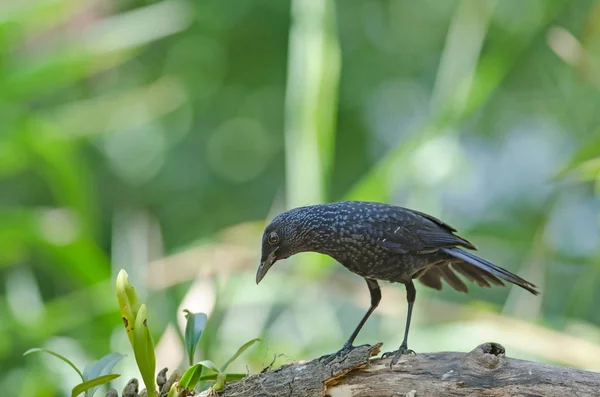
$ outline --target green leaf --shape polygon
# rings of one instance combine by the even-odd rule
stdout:
[[[100,359],[87,365],[84,370],[83,373],[84,380],[89,380],[97,378],[97,377],[109,374],[113,367],[120,361],[125,357],[122,354],[113,352],[106,355]]]
[[[116,292],[120,310],[125,329],[131,344],[135,352],[134,341],[134,328],[136,321],[136,316],[140,308],[140,303],[134,288],[129,282],[127,272],[123,269],[121,269],[116,280]]]
[[[203,313],[193,313],[187,310],[183,310],[185,311],[187,320],[185,332],[185,342],[186,350],[188,355],[189,365],[191,366],[193,363],[194,354],[199,340],[206,325],[207,321],[207,315]]]
[[[249,341],[240,347],[232,357],[221,367],[220,372],[225,372],[226,368],[244,352],[250,347],[254,344],[260,341],[260,338],[256,338]]]
[[[197,364],[201,365],[213,371],[217,372],[221,372],[218,368],[212,361],[208,360],[204,360],[198,363]]]
[[[186,380],[186,385],[185,389],[189,390],[190,391],[194,390],[198,384],[203,370],[202,366],[198,365],[195,369],[191,374],[190,378]]]
[[[140,307],[136,317],[133,333],[133,348],[137,364],[148,393],[148,396],[155,396],[154,376],[156,363],[155,360],[154,348],[151,336],[147,327],[147,309],[144,303]]]
[[[178,395],[178,390],[179,384],[180,383],[176,382],[172,384],[168,394],[167,397],[177,397]]]
[[[220,372],[216,365],[212,361],[206,360],[205,360],[193,365],[185,371],[179,382],[181,388],[186,389],[190,391],[194,390],[198,383],[201,379],[202,368],[204,367],[216,372],[220,374]],[[216,380],[216,374],[215,377]]]
[[[93,389],[93,392],[90,392],[89,395],[91,397],[95,391],[99,386],[107,383],[119,377],[121,374],[108,374],[86,381],[75,386],[72,390],[71,396],[75,397],[89,389]]]
[[[152,337],[149,330],[146,328],[147,337],[146,340],[147,345],[146,347],[148,354],[148,362],[151,368],[149,372],[151,385],[154,385],[156,365],[156,360],[154,346]],[[147,395],[151,397],[155,395],[155,390]]]
[[[226,378],[224,373],[219,373],[217,376],[217,378],[215,384],[214,383],[213,388],[215,391],[219,391],[223,389],[226,381]]]
[[[113,352],[106,355],[99,360],[89,364],[84,368],[83,374],[84,380],[87,381],[98,378],[102,376],[108,375],[116,364],[121,361],[124,356],[119,353]],[[94,387],[88,392],[88,396],[92,396],[99,387]]]
[[[58,358],[62,360],[72,367],[79,375],[81,377],[82,381],[85,381],[83,374],[81,372],[70,360],[63,356],[55,352],[48,349],[40,348],[33,348],[28,350],[22,355],[25,356],[35,352],[44,352],[53,355]]]

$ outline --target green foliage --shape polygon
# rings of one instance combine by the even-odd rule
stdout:
[[[133,350],[135,354],[135,359],[147,389],[148,389],[148,396],[153,396],[157,393],[154,390],[154,374],[156,370],[156,359],[154,355],[154,343],[147,326],[148,318],[146,311],[146,305],[142,304],[135,318],[135,328],[133,331]]]
[[[200,362],[193,365],[186,370],[182,376],[179,382],[180,387],[184,390],[193,391],[196,387],[200,379],[202,372],[202,368],[206,368],[217,373],[217,376],[221,374],[217,366],[211,361],[207,360],[204,360]]]
[[[98,386],[117,377],[109,374],[114,366],[125,357],[119,353],[113,352],[103,357],[99,360],[88,364],[84,369],[83,374],[84,384],[89,384],[84,387],[80,384],[79,386],[83,387],[81,390],[86,390],[88,385],[94,386],[89,392],[89,396],[92,396],[98,388]],[[95,385],[91,383],[95,381]]]
[[[71,396],[75,397],[84,392],[86,396],[93,396],[98,387],[104,384],[108,383],[113,380],[120,376],[119,374],[109,374],[107,375],[103,375],[96,378],[91,379],[81,383],[73,388]]]
[[[44,352],[52,355],[67,363],[70,367],[74,369],[81,378],[83,382],[73,387],[71,395],[75,397],[82,393],[87,397],[92,397],[100,386],[118,378],[121,374],[110,374],[112,368],[124,357],[118,353],[110,353],[98,360],[87,365],[84,369],[83,373],[67,358],[51,350],[42,348],[32,348],[25,352],[23,356],[36,352]]]
[[[204,360],[190,366],[184,373],[178,383],[181,390],[194,391],[200,382],[209,381],[214,381],[213,389],[217,391],[221,390],[227,381],[239,380],[244,378],[246,374],[229,374],[225,372],[228,366],[233,362],[250,347],[261,340],[257,338],[244,344],[219,368],[211,360]],[[187,318],[186,334],[186,348],[193,347],[190,357],[193,358],[193,353],[201,332],[197,333],[192,332],[190,324],[194,316],[203,319],[200,323],[202,330],[206,324],[206,316],[202,313],[192,313],[186,310]],[[215,373],[203,375],[203,367]],[[194,343],[187,343],[190,339]],[[189,334],[187,330],[190,329]]]
[[[239,348],[238,349],[231,358],[227,360],[225,364],[220,368],[220,372],[225,372],[228,366],[234,361],[250,347],[261,340],[258,337],[247,342]]]
[[[229,381],[234,381],[242,379],[247,376],[245,374],[225,373],[223,368],[218,368],[211,360],[204,360],[193,365],[186,370],[178,383],[181,390],[194,391],[200,382],[209,381],[214,381],[212,388],[217,391],[219,391],[223,389],[225,383]],[[210,374],[203,374],[203,367],[216,373]]]
[[[179,395],[178,391],[179,385],[178,381],[171,386],[171,387],[167,396],[168,397],[176,397]]]
[[[136,317],[141,307],[137,294],[133,286],[129,283],[127,271],[121,270],[117,276],[116,285],[116,292],[120,310],[123,322],[127,335],[132,346],[134,345],[134,332],[136,320]]]
[[[153,342],[147,324],[147,312],[145,304],[142,304],[135,318],[135,328],[133,334],[133,338],[134,342],[132,346],[133,348],[137,364],[147,389],[149,396],[155,396],[156,392],[154,389],[154,376],[156,368],[156,362]]]
[[[184,335],[186,351],[188,356],[188,361],[190,366],[193,365],[195,351],[203,331],[206,325],[207,319],[208,319],[205,313],[193,313],[188,310],[184,310],[186,318],[186,322],[185,335]]]
[[[128,282],[128,274],[122,269],[117,276],[116,287],[116,292],[125,329],[130,341],[140,373],[144,382],[149,396],[156,396],[156,391],[154,385],[154,379],[156,367],[156,363],[154,345],[147,323],[147,310],[145,304],[141,304],[133,286]]]
[[[30,0],[25,7],[14,1],[0,4],[0,319],[0,390],[9,396],[60,395],[59,379],[19,354],[55,335],[69,340],[93,358],[111,350],[118,312],[114,303],[113,269],[127,268],[146,298],[155,339],[167,329],[177,328],[180,303],[198,292],[197,274],[202,274],[203,311],[211,315],[199,343],[184,335],[187,360],[200,343],[202,358],[226,363],[228,346],[241,344],[237,322],[248,323],[247,332],[261,336],[271,352],[304,359],[338,347],[350,324],[346,317],[360,317],[363,299],[347,292],[362,289],[361,280],[327,275],[338,266],[322,255],[292,257],[271,274],[268,287],[254,288],[250,252],[256,255],[264,221],[286,207],[347,198],[388,201],[441,216],[475,242],[483,256],[543,286],[541,297],[529,301],[512,288],[470,288],[469,295],[421,290],[417,309],[426,323],[414,323],[414,347],[425,350],[471,350],[463,335],[493,326],[505,340],[523,340],[517,329],[501,321],[522,321],[540,328],[539,339],[509,347],[514,356],[598,370],[600,313],[597,204],[599,190],[599,102],[600,16],[598,2],[548,1],[477,2],[396,2],[373,0],[358,8],[349,2],[324,1],[310,8],[303,1],[239,2],[157,1],[100,2],[71,0]],[[365,343],[378,340],[393,345],[398,337],[397,317],[379,309],[362,336]],[[550,335],[567,336],[587,345],[580,353],[565,356],[544,347],[558,345]],[[121,316],[129,320],[128,338],[132,346],[140,303],[132,302]],[[249,370],[261,370],[266,353],[262,346],[247,353]],[[326,319],[333,322],[326,334],[316,328]],[[217,372],[201,375],[199,382],[217,380]]]
[[[23,353],[24,356],[37,352],[44,352],[52,355],[60,359],[66,363],[72,368],[75,370],[82,380],[82,381],[86,381],[81,371],[68,359],[60,354],[48,349],[40,348],[32,348]]]
[[[96,377],[108,374],[116,364],[122,360],[125,357],[119,353],[113,352],[103,357],[99,360],[88,364],[84,369],[83,374],[83,379],[88,380],[96,378]]]
[[[141,304],[133,286],[129,283],[127,271],[121,269],[117,277],[116,286],[116,291],[125,329],[130,339],[140,373],[148,391],[149,396],[156,395],[154,388],[154,376],[156,368],[156,361],[153,342],[147,323],[147,309],[145,304]],[[218,391],[222,389],[226,381],[242,379],[245,375],[241,374],[225,374],[226,368],[250,347],[261,340],[258,338],[251,340],[243,345],[219,368],[211,360],[204,360],[194,364],[192,362],[197,344],[207,323],[207,316],[203,313],[193,313],[188,310],[184,310],[186,317],[186,327],[184,337],[186,352],[191,365],[184,373],[178,383],[180,390],[192,391],[198,386],[199,382],[214,381],[213,388]],[[210,370],[215,374],[202,375],[203,368]],[[172,393],[173,388],[168,392]]]

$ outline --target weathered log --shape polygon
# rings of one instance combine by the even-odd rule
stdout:
[[[467,354],[458,352],[421,353],[415,356],[405,356],[392,368],[388,367],[391,359],[371,358],[379,353],[381,343],[373,346],[363,345],[325,365],[319,359],[289,364],[275,370],[251,376],[240,381],[228,383],[219,396],[270,397],[274,396],[291,397],[391,397],[407,396],[411,397],[480,396],[495,397],[504,396],[551,397],[578,396],[585,397],[600,396],[600,373],[515,359],[506,358],[504,348],[496,343],[484,343]]]

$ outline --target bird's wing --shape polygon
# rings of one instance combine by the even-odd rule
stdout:
[[[439,220],[438,219],[422,213],[404,209],[397,212],[391,217],[379,225],[382,232],[382,237],[379,243],[386,249],[399,253],[426,253],[438,250],[442,248],[461,246],[466,248],[475,249],[475,246],[463,238],[454,234],[455,229]]]
[[[425,213],[414,210],[409,210],[412,212],[435,223],[444,229],[452,233],[452,232],[456,232],[456,229],[444,222],[437,218],[432,216]]]

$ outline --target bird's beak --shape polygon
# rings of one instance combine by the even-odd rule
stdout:
[[[266,260],[262,261],[258,269],[256,276],[256,283],[259,284],[273,264],[274,264],[275,260],[275,252],[278,250],[276,249],[270,253],[266,259]]]

